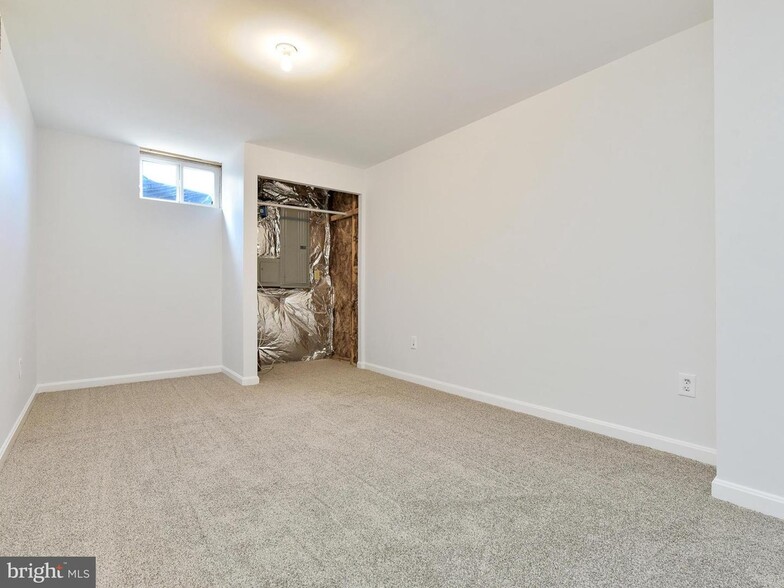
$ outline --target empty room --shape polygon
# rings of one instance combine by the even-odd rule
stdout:
[[[784,38],[784,3],[771,0],[365,0],[0,0],[0,586],[147,587],[751,587],[784,588]]]

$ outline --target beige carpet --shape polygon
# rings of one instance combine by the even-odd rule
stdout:
[[[206,376],[39,395],[0,475],[0,555],[97,555],[99,586],[644,586],[657,587],[784,586],[784,523],[709,498],[713,467],[408,384],[332,361],[276,366],[257,387],[243,388],[221,375]]]

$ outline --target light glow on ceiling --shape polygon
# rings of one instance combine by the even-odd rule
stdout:
[[[295,17],[269,16],[264,19],[245,21],[236,27],[231,35],[232,51],[246,63],[258,71],[276,77],[286,76],[292,79],[305,79],[316,78],[332,75],[344,67],[347,61],[346,52],[342,44],[319,25]]]

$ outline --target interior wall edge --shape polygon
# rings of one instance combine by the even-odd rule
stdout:
[[[227,376],[234,381],[244,386],[248,386],[255,385],[259,384],[260,380],[258,376],[254,376],[246,377],[240,375],[240,374],[226,366],[222,366],[221,371],[223,374]]]
[[[755,489],[721,479],[717,476],[712,483],[711,493],[714,498],[721,500],[771,516],[784,519],[784,497]]]
[[[13,446],[17,436],[23,425],[28,415],[34,399],[40,390],[40,386],[36,385],[27,400],[20,413],[0,448],[0,470],[2,470],[6,458],[10,450]]]
[[[366,211],[366,203],[367,193],[358,195],[358,215],[359,219],[357,260],[358,268],[357,299],[358,308],[357,311],[357,335],[358,339],[357,344],[357,366],[361,366],[364,362],[366,355],[366,316],[365,312],[366,306],[366,270],[365,266],[366,254],[366,244],[367,240],[366,231],[366,224],[367,220]]]
[[[784,373],[781,368],[784,345],[784,314],[780,305],[784,292],[782,265],[784,236],[782,232],[784,177],[781,172],[784,129],[784,69],[780,66],[784,47],[780,24],[784,18],[784,3],[737,0],[715,0],[715,150],[716,288],[716,346],[717,382],[716,427],[720,456],[713,496],[777,516],[784,516],[784,470],[782,466],[784,398]]]
[[[462,397],[577,428],[635,444],[662,451],[711,465],[716,465],[716,449],[642,430],[548,407],[534,404],[509,397],[493,394],[438,380],[370,363],[362,362],[357,367]]]
[[[221,234],[221,365],[233,373],[242,372],[244,368],[244,306],[242,298],[244,263],[244,146],[223,160],[222,210],[223,220]]]

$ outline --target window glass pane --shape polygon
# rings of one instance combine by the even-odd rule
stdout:
[[[146,161],[142,161],[142,196],[146,198],[172,201],[176,201],[177,197],[177,182],[178,166],[174,164]]]
[[[198,168],[183,167],[183,185],[184,193],[183,198],[185,203],[191,203],[209,205],[213,205],[215,196],[215,175],[214,171]]]

